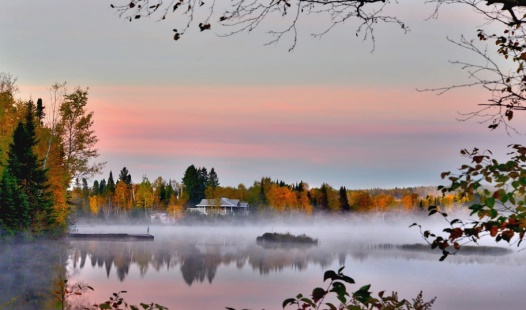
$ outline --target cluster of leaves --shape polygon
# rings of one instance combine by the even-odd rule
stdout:
[[[524,66],[526,59],[526,43],[524,40],[524,30],[522,26],[522,22],[518,22],[509,26],[504,30],[502,35],[492,34],[488,34],[482,29],[477,29],[477,37],[482,41],[493,40],[498,47],[497,53],[504,58],[513,62],[515,67],[513,71],[501,71],[496,64],[492,70],[496,75],[497,79],[493,82],[484,81],[487,86],[494,85],[493,87],[486,89],[491,90],[493,95],[486,106],[499,108],[498,117],[492,117],[492,123],[487,127],[494,130],[501,124],[512,120],[514,115],[514,111],[522,111],[526,110],[526,106],[524,104],[526,88],[526,72]]]
[[[469,207],[471,211],[470,216],[476,216],[476,219],[465,220],[457,219],[450,220],[445,212],[441,211],[439,207],[433,206],[428,207],[429,215],[441,214],[450,225],[442,231],[448,235],[444,236],[437,235],[427,230],[422,233],[423,237],[431,244],[432,248],[439,248],[443,254],[440,260],[444,260],[448,255],[456,253],[461,247],[462,243],[476,242],[481,238],[488,235],[497,242],[503,240],[509,243],[516,243],[518,247],[523,241],[526,229],[526,147],[517,144],[507,146],[513,150],[507,154],[511,157],[505,162],[499,162],[490,151],[480,152],[477,148],[470,152],[465,149],[461,151],[462,155],[471,159],[471,164],[461,166],[459,175],[448,172],[442,173],[442,178],[448,178],[452,183],[448,186],[440,186],[439,188],[443,193],[450,192],[458,192],[464,196],[474,197],[474,203]]]
[[[345,284],[355,284],[354,280],[342,272],[345,267],[341,267],[338,271],[329,270],[324,273],[324,281],[330,281],[326,289],[319,287],[315,288],[312,292],[311,298],[299,294],[295,297],[284,300],[282,305],[284,309],[289,306],[295,306],[298,310],[315,309],[321,309],[325,307],[332,310],[341,309],[355,310],[370,309],[415,309],[422,310],[431,309],[436,297],[427,302],[423,300],[422,291],[411,302],[405,299],[400,300],[396,292],[392,292],[391,295],[385,295],[385,291],[378,292],[378,298],[373,297],[370,291],[370,285],[363,286],[356,291],[349,293]],[[340,304],[336,304],[323,301],[330,295],[335,295],[336,298]]]

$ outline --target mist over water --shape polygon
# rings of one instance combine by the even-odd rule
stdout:
[[[87,283],[95,287],[95,291],[84,296],[77,302],[102,301],[115,291],[127,290],[126,301],[133,303],[153,301],[173,309],[222,309],[226,306],[257,309],[280,309],[282,301],[299,293],[309,294],[314,287],[322,286],[323,271],[345,266],[345,272],[357,282],[355,290],[361,285],[372,284],[372,291],[397,291],[402,298],[414,298],[422,289],[426,300],[438,296],[434,309],[464,309],[468,308],[487,309],[511,309],[521,305],[519,286],[503,289],[509,278],[526,279],[521,273],[526,260],[524,253],[516,253],[515,247],[508,251],[457,255],[448,257],[445,262],[438,262],[441,253],[405,246],[423,242],[418,229],[408,227],[414,222],[422,223],[425,229],[440,231],[445,222],[409,216],[392,215],[385,218],[363,217],[345,218],[321,217],[298,221],[285,217],[272,221],[244,221],[236,225],[220,223],[204,225],[165,226],[143,225],[78,225],[79,233],[118,233],[143,234],[148,231],[155,236],[155,241],[101,241],[71,240],[67,271],[71,280]],[[255,242],[256,237],[266,232],[305,234],[319,240],[319,245],[297,245],[293,246],[273,245],[262,246]]]
[[[70,283],[83,283],[94,287],[96,291],[70,298],[70,305],[75,308],[105,301],[114,292],[126,290],[125,299],[128,303],[155,302],[173,309],[223,309],[227,307],[259,309],[281,309],[282,301],[299,293],[307,295],[316,287],[325,285],[322,280],[324,271],[345,266],[344,272],[355,280],[357,284],[348,288],[353,291],[366,284],[372,284],[372,292],[397,291],[402,298],[413,298],[422,290],[426,300],[438,297],[433,309],[517,309],[522,307],[522,282],[526,282],[526,256],[515,247],[486,241],[484,245],[499,246],[496,250],[472,253],[466,251],[438,262],[441,253],[413,245],[423,242],[417,227],[408,228],[414,221],[437,233],[446,225],[442,218],[419,217],[409,214],[388,214],[384,216],[346,216],[308,217],[300,220],[287,216],[257,220],[249,219],[211,220],[175,225],[107,225],[80,223],[76,227],[79,233],[117,233],[144,234],[148,232],[156,237],[153,241],[103,240],[87,240],[67,239],[63,241],[5,242],[0,245],[0,305],[14,297],[19,297],[16,309],[46,309],[54,307],[51,295],[55,280],[61,275],[67,276]],[[318,245],[302,244],[257,244],[255,238],[266,232],[305,234],[320,241]],[[510,287],[510,278],[517,284]]]

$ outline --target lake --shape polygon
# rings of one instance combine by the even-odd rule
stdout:
[[[416,228],[408,229],[413,219],[401,218],[389,224],[363,221],[313,222],[306,225],[281,221],[277,223],[253,223],[241,225],[189,226],[78,226],[79,233],[114,232],[143,234],[148,231],[155,236],[155,241],[100,241],[70,240],[66,267],[70,283],[85,283],[94,287],[95,291],[71,299],[76,307],[106,300],[114,292],[126,289],[125,300],[130,303],[155,302],[173,309],[222,309],[226,307],[258,309],[280,309],[283,300],[301,293],[307,295],[317,286],[326,287],[322,280],[324,271],[345,266],[344,272],[357,282],[348,289],[357,290],[361,285],[370,284],[374,294],[380,291],[397,291],[402,298],[414,298],[422,289],[425,301],[437,296],[433,309],[517,309],[523,307],[523,288],[526,283],[526,255],[512,247],[504,246],[507,251],[449,256],[444,262],[439,262],[440,253],[401,245],[410,245],[423,242]],[[262,246],[255,243],[256,236],[273,231],[307,235],[319,239],[318,246]]]

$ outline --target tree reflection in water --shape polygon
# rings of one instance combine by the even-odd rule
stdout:
[[[437,260],[437,253],[428,251],[428,247],[418,247],[389,244],[365,244],[347,243],[343,241],[322,243],[318,246],[302,245],[257,245],[255,241],[243,240],[226,241],[227,237],[203,240],[187,235],[174,238],[158,238],[154,241],[93,241],[71,240],[71,267],[73,271],[83,268],[87,259],[91,259],[91,266],[105,269],[107,278],[111,277],[113,265],[118,279],[123,282],[130,271],[131,266],[136,265],[142,278],[150,268],[158,272],[172,269],[178,266],[186,284],[190,286],[195,282],[213,282],[219,266],[234,264],[240,269],[247,264],[262,275],[266,275],[272,272],[279,272],[287,268],[300,271],[305,270],[311,263],[326,269],[336,261],[341,265],[345,265],[346,258],[351,256],[354,260],[363,261],[373,257],[390,259],[395,258],[422,260]],[[477,263],[482,264],[494,263],[498,256],[500,263],[507,251],[490,251],[471,256],[459,255],[449,258],[446,263],[463,264]],[[512,261],[518,257],[511,256],[507,258]]]

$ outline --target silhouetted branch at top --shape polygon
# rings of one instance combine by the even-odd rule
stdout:
[[[242,32],[250,32],[259,27],[265,28],[272,37],[266,44],[273,44],[285,38],[291,41],[289,51],[295,48],[298,37],[298,27],[303,19],[314,16],[328,17],[327,24],[320,26],[319,32],[310,34],[315,37],[321,37],[337,26],[349,21],[354,21],[356,28],[354,33],[372,41],[374,51],[374,25],[380,23],[394,24],[405,32],[409,30],[408,26],[398,17],[385,14],[385,7],[394,5],[397,1],[383,0],[232,0],[228,1],[204,0],[121,0],[119,4],[110,5],[118,15],[130,21],[156,16],[158,20],[164,20],[170,15],[179,15],[175,22],[183,25],[174,29],[174,40],[179,40],[196,22],[201,31],[209,30],[217,24],[228,30],[219,36],[229,36]],[[480,109],[474,112],[463,114],[463,120],[474,118],[481,118],[481,123],[490,123],[489,128],[494,129],[503,124],[508,133],[515,130],[507,123],[513,119],[513,111],[526,111],[526,73],[523,68],[526,57],[526,34],[523,26],[526,21],[526,0],[424,0],[427,4],[436,6],[431,18],[438,18],[441,6],[459,4],[470,6],[476,13],[486,18],[488,24],[496,22],[504,25],[506,29],[503,34],[489,34],[481,29],[477,29],[477,36],[482,41],[493,40],[498,48],[497,53],[508,61],[513,61],[514,70],[503,70],[500,63],[495,61],[491,51],[486,48],[480,48],[462,36],[459,42],[449,41],[482,57],[482,62],[478,64],[458,61],[453,62],[468,72],[470,83],[426,90],[436,91],[440,94],[455,88],[478,86],[491,93],[487,102],[479,103]]]
[[[505,26],[501,34],[491,34],[482,29],[477,29],[477,36],[480,42],[491,41],[495,43],[483,48],[478,47],[473,40],[469,40],[462,36],[459,41],[448,40],[460,47],[468,50],[478,56],[479,62],[454,61],[450,63],[458,65],[467,72],[470,80],[468,83],[423,90],[421,91],[434,91],[441,94],[453,89],[477,86],[482,88],[490,94],[486,102],[478,103],[479,109],[473,112],[461,113],[461,120],[476,118],[482,123],[489,123],[488,128],[493,130],[502,125],[508,134],[512,132],[518,133],[509,123],[513,118],[515,111],[526,111],[526,73],[524,69],[524,63],[526,59],[526,35],[524,27],[526,20],[526,0],[430,0],[426,2],[436,4],[436,9],[432,17],[438,17],[440,7],[446,4],[462,4],[470,6],[474,11],[485,17],[487,24],[499,23]],[[493,46],[496,46],[497,55],[504,58],[506,66],[494,53]]]
[[[159,20],[165,20],[172,14],[178,14],[180,27],[174,29],[174,40],[179,40],[193,24],[198,23],[198,28],[202,31],[209,30],[217,25],[223,26],[228,30],[219,36],[229,36],[242,32],[250,32],[261,26],[264,21],[276,17],[283,21],[279,26],[271,26],[269,22],[264,26],[271,28],[268,32],[272,37],[266,44],[278,43],[285,35],[289,35],[292,41],[289,51],[295,48],[298,36],[297,26],[304,17],[312,14],[327,16],[329,19],[327,25],[321,27],[320,32],[311,34],[315,37],[322,36],[335,27],[349,20],[356,20],[358,24],[355,34],[356,36],[363,35],[363,39],[371,39],[374,45],[374,25],[381,22],[395,24],[406,33],[409,29],[399,18],[383,14],[384,8],[391,3],[385,0],[233,0],[229,1],[201,0],[125,0],[118,4],[112,4],[118,15],[131,21],[154,16]],[[220,10],[220,14],[215,12]]]

